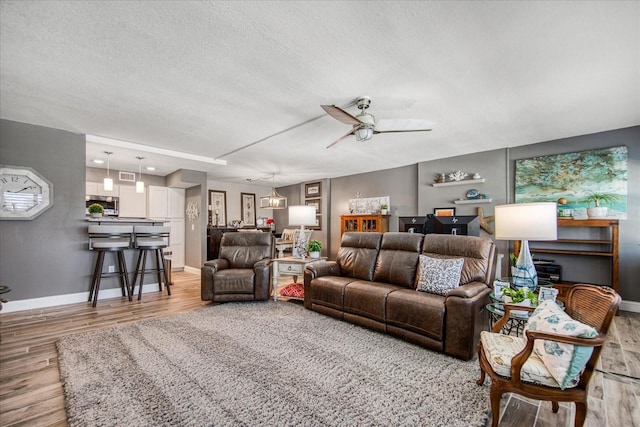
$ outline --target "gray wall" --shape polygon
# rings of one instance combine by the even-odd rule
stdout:
[[[0,283],[13,289],[6,297],[11,300],[17,300],[88,291],[89,275],[93,258],[87,249],[87,224],[85,220],[85,136],[54,129],[4,120],[0,120],[0,163],[18,166],[27,166],[35,169],[53,184],[54,206],[31,221],[0,221]]]

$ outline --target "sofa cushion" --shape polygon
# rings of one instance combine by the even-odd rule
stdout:
[[[422,253],[431,257],[438,258],[464,258],[464,265],[462,269],[460,283],[461,285],[475,281],[482,282],[486,284],[490,283],[493,270],[494,255],[494,244],[491,238],[471,236],[455,236],[439,234],[429,234],[425,236],[422,249]]]
[[[445,317],[445,297],[438,295],[420,292],[410,289],[397,289],[387,295],[386,302],[386,311],[385,315],[387,324],[399,327],[428,337],[438,341],[443,341],[443,336]]]
[[[344,295],[344,311],[350,313],[369,318],[381,322],[385,322],[385,306],[387,295],[393,291],[399,289],[398,287],[390,284],[377,282],[359,281],[350,282],[345,288]]]
[[[226,269],[217,272],[213,277],[214,287],[213,285],[214,294],[254,294],[254,271],[251,269]]]
[[[348,232],[343,235],[340,247],[337,254],[337,262],[340,266],[340,275],[344,277],[350,277],[362,280],[373,281],[373,274],[382,238],[382,233],[376,233]]]
[[[329,307],[338,310],[342,311],[344,306],[344,288],[355,279],[351,278],[335,276],[321,276],[310,281],[309,286],[309,291],[305,298],[310,298],[311,303]]]
[[[419,255],[419,261],[418,274],[416,278],[416,287],[418,291],[427,292],[445,296],[449,290],[457,288],[460,283],[460,277],[462,268],[465,260],[461,258],[446,259],[429,257],[424,255]]]
[[[585,346],[580,346],[548,340],[535,340],[534,345],[534,351],[545,364],[562,389],[575,386],[581,373],[593,351],[593,347]],[[592,338],[598,335],[597,331],[592,327],[571,318],[555,301],[547,300],[541,302],[529,319],[524,331],[529,329],[575,337]]]
[[[376,263],[373,280],[379,282],[384,282],[408,288],[415,288],[415,279],[419,256],[424,235],[417,233],[412,234],[408,233],[388,232],[383,235],[380,251]]]
[[[219,258],[228,260],[230,268],[242,269],[245,268],[252,268],[257,261],[268,258],[273,258],[274,252],[273,236],[269,233],[258,232],[254,233],[227,232],[223,234],[220,245],[220,253]]]

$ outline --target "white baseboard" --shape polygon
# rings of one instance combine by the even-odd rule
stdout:
[[[188,266],[184,266],[184,271],[190,273],[195,274],[199,276],[201,275],[201,271],[200,268],[196,268]]]
[[[632,312],[636,313],[640,313],[640,302],[632,301],[626,301],[622,300],[620,307],[620,310]]]
[[[85,302],[89,305],[88,301],[89,291],[77,293],[21,300],[9,301],[3,304],[1,313],[9,313],[19,311],[40,309],[55,306]],[[113,298],[122,297],[121,288],[112,288],[110,289],[101,289],[98,294],[98,300]],[[158,283],[151,283],[143,285],[143,294],[153,292],[158,292]],[[163,293],[165,291],[163,286]]]

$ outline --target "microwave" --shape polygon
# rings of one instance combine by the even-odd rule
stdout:
[[[108,196],[86,195],[86,214],[89,215],[88,207],[92,204],[96,203],[101,205],[104,209],[104,216],[118,216],[119,201],[119,197]]]

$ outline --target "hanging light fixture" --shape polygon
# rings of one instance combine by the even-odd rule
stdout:
[[[144,157],[139,156],[135,157],[139,160],[139,170],[138,179],[136,182],[136,193],[144,193],[144,182],[142,181],[141,170],[141,160],[145,159],[144,158]]]
[[[270,194],[266,196],[260,197],[260,207],[270,209],[287,209],[287,198],[278,194],[275,188],[275,173],[272,178],[273,178],[273,185],[272,190]]]
[[[104,152],[107,156],[107,177],[104,178],[103,182],[104,190],[107,191],[113,191],[113,181],[110,177],[110,171],[109,156],[114,153],[113,152],[105,151]]]

